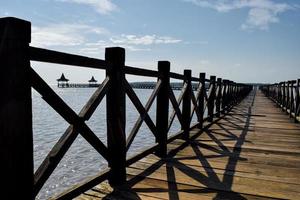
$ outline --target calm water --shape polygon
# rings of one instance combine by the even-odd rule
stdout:
[[[103,169],[107,167],[107,162],[94,150],[92,146],[88,143],[79,135],[54,172],[41,190],[37,198],[40,199],[46,199],[53,195],[61,192],[71,186],[87,178],[96,174]],[[53,146],[62,135],[68,126],[68,123],[49,106],[41,97],[37,92],[33,90],[33,118],[34,140],[34,165],[36,170]],[[93,88],[73,88],[61,89],[54,87],[53,88],[57,93],[72,109],[78,113],[96,89]],[[105,97],[91,118],[87,123],[94,132],[105,145],[106,143],[106,100]],[[141,149],[154,144],[154,137],[144,122],[137,135],[128,152],[128,156],[138,153]],[[127,98],[126,117],[126,131],[127,135],[131,130],[139,115],[132,103]],[[146,90],[136,89],[135,91],[143,104],[145,104],[153,90]],[[180,126],[176,117],[171,128],[170,135],[176,133]],[[149,112],[150,116],[155,124],[155,112],[156,106],[154,102]],[[179,91],[175,91],[175,95],[179,95]],[[194,115],[193,122],[196,120]]]

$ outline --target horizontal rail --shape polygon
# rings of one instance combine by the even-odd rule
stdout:
[[[192,77],[191,76],[191,81],[194,81],[199,82],[200,80],[200,78]]]
[[[127,66],[124,67],[124,71],[126,74],[133,75],[145,76],[149,77],[158,77],[158,71],[146,69],[139,68]]]
[[[180,80],[184,80],[185,79],[184,75],[178,74],[179,73],[170,72],[170,78],[179,79]]]
[[[30,60],[35,61],[41,62],[45,62],[57,64],[69,65],[76,66],[92,68],[99,69],[106,69],[107,65],[107,63],[103,60],[81,56],[78,55],[65,53],[51,50],[34,47],[29,47],[30,56]]]

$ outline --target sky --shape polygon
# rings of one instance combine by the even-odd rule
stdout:
[[[0,13],[2,17],[11,16],[30,21],[32,25],[32,39],[31,46],[39,47],[97,58],[104,59],[105,48],[118,46],[126,48],[126,64],[131,66],[157,70],[157,60],[167,60],[171,62],[171,71],[182,73],[184,69],[191,69],[194,76],[198,77],[200,72],[206,72],[208,76],[213,75],[238,82],[249,83],[270,83],[300,78],[300,0],[294,0],[155,0],[25,0],[0,0]],[[104,78],[106,73],[102,70],[89,70],[82,68],[44,63],[32,62],[32,66],[48,83],[53,84],[62,72],[72,82],[86,82],[93,74],[100,83]],[[135,81],[150,80],[142,77],[128,76],[129,81]]]

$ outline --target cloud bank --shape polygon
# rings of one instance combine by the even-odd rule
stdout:
[[[296,9],[297,7],[296,5],[292,5],[285,3],[279,3],[272,0],[208,0],[183,0],[186,2],[190,2],[200,7],[213,9],[219,12],[227,12],[240,9],[248,9],[248,15],[246,20],[241,26],[241,30],[251,30],[255,29],[264,30],[268,30],[270,25],[271,24],[280,22],[279,15],[289,10]]]
[[[58,1],[72,3],[80,4],[92,7],[94,9],[99,13],[102,14],[108,14],[112,12],[113,11],[117,10],[119,8],[110,0],[56,0]]]

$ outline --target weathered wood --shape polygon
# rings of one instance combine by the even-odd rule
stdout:
[[[196,95],[194,95],[193,91],[190,92],[191,96],[192,106],[191,110],[190,121],[192,121],[193,115],[195,113],[197,117],[197,120],[198,122],[201,117],[201,115],[200,117],[201,113],[199,113],[198,102],[199,97],[201,93],[201,85],[199,82],[198,88],[196,92]]]
[[[45,49],[34,47],[30,47],[30,60],[34,61],[45,62],[60,64],[76,66],[92,68],[99,69],[106,69],[107,63],[103,60],[82,56],[71,54],[56,51]]]
[[[215,86],[212,80],[208,98],[205,87],[205,76],[199,78],[191,76],[191,70],[185,70],[184,75],[170,72],[170,63],[166,61],[159,61],[158,66],[158,71],[125,66],[125,50],[121,48],[106,48],[105,60],[97,59],[33,47],[29,47],[30,37],[30,24],[21,20],[10,18],[0,19],[0,36],[1,40],[0,61],[3,66],[1,75],[6,96],[1,99],[1,132],[6,133],[1,135],[1,155],[4,159],[6,167],[4,171],[13,173],[17,168],[16,162],[25,168],[14,173],[12,180],[4,176],[5,185],[10,187],[15,183],[17,178],[24,180],[18,183],[25,185],[26,192],[22,193],[22,198],[31,199],[35,196],[52,173],[79,133],[108,161],[110,168],[103,174],[95,177],[63,194],[59,199],[65,199],[72,198],[93,185],[98,181],[102,181],[107,175],[111,185],[118,190],[120,186],[126,183],[126,167],[152,152],[156,152],[161,157],[171,156],[184,147],[168,151],[167,143],[181,138],[192,140],[204,130],[195,129],[196,125],[190,126],[192,116],[195,110],[198,119],[203,125],[204,102],[204,98],[208,103],[210,118],[214,118]],[[78,115],[73,111],[30,66],[29,60],[87,67],[106,70],[107,77]],[[65,132],[49,153],[46,158],[36,172],[33,180],[32,136],[31,107],[31,93],[30,86],[37,90],[48,104],[71,125]],[[89,119],[105,95],[107,103],[107,140],[108,146],[107,148],[84,122]],[[158,77],[158,82],[145,108],[125,78],[125,74],[153,77]],[[126,151],[130,146],[143,120],[144,120],[156,137],[157,143],[126,161]],[[134,104],[140,115],[126,143],[125,129],[126,125],[125,103],[125,91]],[[228,94],[228,105],[232,106],[240,101],[249,91],[249,87],[231,82]],[[170,78],[180,79],[184,81],[182,93],[176,101]],[[182,127],[176,135],[168,138],[168,131],[176,114]],[[157,94],[157,108],[156,127],[147,113],[155,98]],[[286,109],[292,114],[295,110],[293,97],[288,97]],[[19,145],[17,149],[24,148],[25,156],[15,150],[10,151],[12,144]],[[268,94],[275,99],[277,91],[268,87]],[[174,111],[169,120],[169,101],[171,101]],[[196,96],[192,93],[197,86],[190,81],[200,82]],[[232,124],[228,125],[220,125],[238,130],[242,129]],[[293,94],[293,85],[286,90]],[[11,122],[19,122],[18,126],[14,127]],[[206,123],[205,130],[213,124]],[[25,175],[17,173],[25,169]],[[174,88],[178,89],[182,87],[174,84]],[[280,153],[288,153],[288,148]],[[193,110],[191,115],[191,103],[193,103]],[[181,101],[183,102],[182,111],[180,109]],[[6,193],[12,193],[9,187]],[[13,78],[12,82],[6,78]],[[218,86],[218,93],[222,90]],[[190,143],[185,141],[184,146]],[[202,108],[198,109],[198,103]],[[291,148],[297,146],[291,144]],[[14,159],[20,158],[20,162]],[[82,87],[87,85],[77,85]],[[239,114],[245,118],[244,114]],[[295,150],[294,154],[299,153]]]
[[[217,84],[216,99],[216,117],[220,117],[221,106],[222,92],[222,80],[221,78],[217,78]]]
[[[58,141],[53,147],[35,173],[34,184],[34,195],[36,195],[40,190],[49,177],[53,172],[59,163],[74,141],[77,137],[79,132],[75,129],[73,125],[70,125],[66,130],[62,136]],[[96,90],[89,100],[79,113],[78,116],[84,120],[88,120],[94,112],[101,101],[105,95],[108,87],[109,87],[109,78],[107,77],[103,82],[100,87]]]
[[[184,80],[185,78],[185,76],[184,75],[172,72],[168,73],[170,74],[170,78],[179,79],[180,80]]]
[[[0,174],[1,180],[1,199],[11,199],[13,194],[13,199],[34,199],[33,192],[33,146],[32,123],[32,110],[30,74],[29,45],[31,38],[31,24],[29,22],[14,18],[8,17],[0,19],[0,77],[1,90],[0,107],[0,148],[1,170]],[[16,193],[16,188],[22,184],[22,190]]]
[[[133,127],[127,139],[126,144],[126,146],[127,152],[130,147],[139,129],[142,124],[144,116],[139,116],[139,117]],[[158,80],[157,84],[156,85],[145,106],[145,111],[148,112],[152,105],[157,95],[159,90],[160,90],[161,84],[161,80]]]
[[[205,73],[200,73],[199,78],[200,76],[201,91],[200,89],[201,93],[199,94],[198,105],[198,111],[200,115],[198,119],[198,128],[200,128],[200,130],[203,126],[204,107],[205,97],[206,93],[205,82]]]
[[[182,126],[184,122],[181,110],[180,111],[180,107],[177,101],[173,91],[170,86],[169,89],[169,98],[171,103],[173,107],[177,117],[181,125]]]
[[[226,109],[228,104],[227,105],[228,100],[227,95],[228,97],[228,80],[225,79],[221,81],[223,82],[222,98],[221,103],[222,101],[221,109],[222,107],[222,113],[225,113]]]
[[[91,188],[95,186],[100,182],[106,181],[109,176],[109,169],[105,170],[92,177],[88,178],[89,179],[82,181],[84,182],[79,183],[72,187],[60,194],[49,199],[62,200],[67,200],[72,199],[78,196]]]
[[[211,122],[213,121],[214,111],[215,100],[216,94],[215,95],[216,90],[215,85],[216,76],[210,76],[210,85],[209,89],[208,93],[209,92],[207,104],[208,114],[208,121]]]
[[[190,139],[189,138],[189,131],[191,120],[190,121],[191,111],[191,92],[193,92],[191,86],[191,77],[192,73],[191,70],[184,70],[184,74],[185,78],[184,82],[187,84],[187,90],[183,98],[182,107],[182,116],[183,122],[181,125],[181,129],[184,130],[183,138],[186,140]]]
[[[128,96],[131,100],[134,105],[138,111],[142,120],[144,120],[154,136],[157,138],[158,136],[156,127],[148,113],[148,109],[147,111],[142,104],[134,91],[131,87],[127,80],[124,80],[124,84],[125,90]]]
[[[294,119],[294,122],[299,122],[299,92],[299,80],[289,80],[289,81],[277,83],[274,84],[261,86],[260,88],[265,94],[268,97],[277,104],[277,106],[281,107],[283,111],[285,111],[289,116],[289,117]]]
[[[183,97],[187,89],[187,84],[184,84],[182,88],[181,92],[178,97],[177,99],[178,105],[179,106],[180,106],[183,99]],[[168,127],[168,131],[169,131],[172,125],[176,115],[176,111],[173,107],[173,111],[171,113],[169,120]]]
[[[295,108],[295,112],[294,121],[297,122],[298,122],[297,116],[298,117],[300,113],[299,114],[300,110],[300,79],[298,79],[296,85],[295,101],[296,106]]]
[[[152,154],[131,165],[127,168],[128,186],[120,190],[118,195],[134,194],[134,199],[219,199],[300,199],[299,181],[300,177],[300,150],[299,141],[300,125],[294,123],[262,94],[258,92],[255,96],[253,93],[221,119],[206,129],[192,141],[188,143],[181,139],[175,140],[168,145],[168,152],[175,150],[176,154],[162,159]],[[101,185],[87,192],[91,195],[105,194],[99,198],[117,197],[115,193],[111,193],[112,189],[106,192]],[[83,199],[88,197],[84,194],[77,199]],[[282,130],[287,130],[283,134]]]
[[[109,178],[109,183],[113,186],[123,185],[126,181],[126,137],[125,132],[126,112],[125,114],[126,108],[125,107],[126,103],[124,83],[125,76],[124,72],[125,60],[125,49],[117,47],[111,48],[106,48],[105,55],[105,59],[108,64],[106,72],[106,76],[110,77],[111,83],[111,87],[107,92],[106,99],[107,121],[107,143],[109,155],[109,159],[108,162],[111,169],[110,177]]]
[[[159,80],[161,80],[161,87],[157,95],[157,99],[156,120],[156,125],[158,132],[158,136],[156,140],[156,141],[159,145],[156,154],[162,157],[166,156],[167,144],[168,130],[169,108],[169,100],[168,93],[170,82],[170,62],[166,61],[159,61],[158,64]]]
[[[125,66],[124,69],[124,73],[132,75],[136,75],[150,77],[158,77],[159,73],[157,71],[146,69],[139,68],[127,66]]]
[[[108,159],[108,155],[107,148],[93,132],[84,122],[84,120],[80,117],[61,99],[52,89],[35,71],[31,69],[30,74],[31,72],[32,86],[33,88],[42,95],[42,98],[59,114],[70,124],[76,129],[80,132],[80,133],[87,141],[89,143],[94,147],[94,149],[106,159]]]

